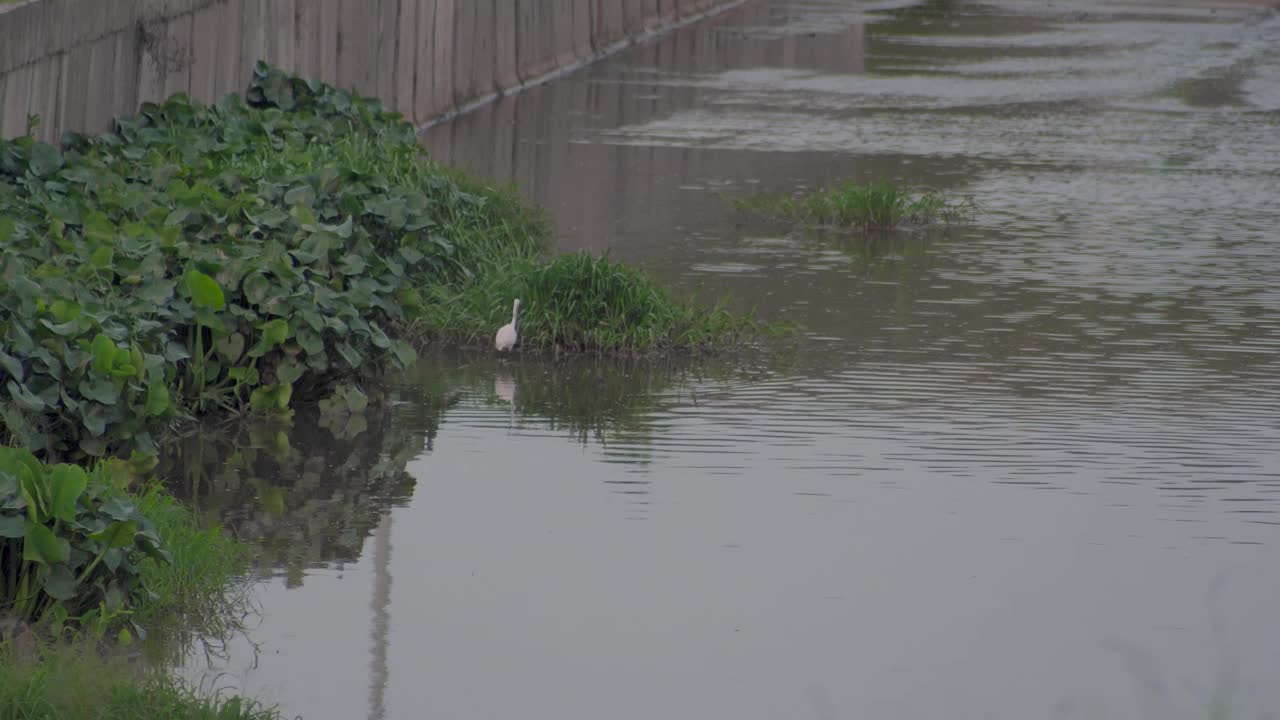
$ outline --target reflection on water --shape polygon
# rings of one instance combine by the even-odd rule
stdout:
[[[261,589],[260,655],[242,647],[213,672],[307,717],[959,717],[1206,718],[1221,697],[1242,717],[1280,706],[1272,680],[1280,664],[1274,560],[1280,526],[1280,204],[1280,16],[1255,4],[1174,2],[1086,3],[938,0],[916,4],[761,0],[430,130],[423,142],[438,157],[517,184],[556,216],[562,249],[607,250],[701,296],[728,293],[804,330],[798,349],[762,358],[656,364],[439,351],[390,383],[386,409],[312,428],[301,418],[284,436],[261,430],[189,445],[179,461],[198,506],[267,546],[266,565],[280,572]],[[818,186],[843,178],[886,178],[977,199],[985,211],[974,226],[872,238],[785,232],[735,213],[723,195]]]
[[[261,549],[258,558],[263,572],[282,575],[289,586],[301,585],[308,569],[354,561],[387,509],[408,502],[417,481],[405,470],[406,463],[429,447],[442,409],[424,404],[413,425],[397,425],[390,415],[371,413],[366,416],[322,416],[308,412],[287,423],[247,423],[218,428],[200,428],[166,449],[159,472],[177,496],[189,502],[207,520],[219,522],[238,538],[254,543]]]

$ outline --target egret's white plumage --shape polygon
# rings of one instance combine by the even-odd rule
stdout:
[[[500,352],[506,352],[512,350],[516,344],[518,339],[517,329],[518,317],[521,302],[518,298],[514,300],[512,320],[510,324],[505,325],[498,330],[495,337],[495,347]]]

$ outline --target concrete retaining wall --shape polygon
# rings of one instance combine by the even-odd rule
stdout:
[[[374,95],[419,124],[611,51],[642,36],[744,0],[36,0],[0,9],[0,138],[24,134],[29,114],[42,117],[37,136],[52,141],[68,129],[89,132],[106,131],[115,117],[133,112],[143,103],[183,92],[204,103],[246,87],[258,59],[368,95]]]

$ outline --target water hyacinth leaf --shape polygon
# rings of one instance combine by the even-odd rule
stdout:
[[[78,334],[81,326],[79,320],[74,320],[63,323],[53,323],[46,319],[41,319],[40,323],[47,328],[59,336],[66,337]]]
[[[288,323],[282,319],[275,319],[262,324],[259,328],[261,334],[258,341],[248,353],[250,357],[261,357],[274,348],[288,340],[290,333]]]
[[[183,344],[171,341],[165,344],[163,355],[164,360],[170,363],[176,363],[185,360],[190,359],[191,355]]]
[[[171,397],[167,387],[163,384],[159,382],[153,382],[148,385],[144,411],[147,417],[158,417],[163,415],[171,408]]]
[[[152,281],[143,283],[137,290],[137,295],[143,300],[154,305],[160,305],[172,299],[174,290],[177,284],[173,281],[159,280]]]
[[[141,380],[144,378],[148,368],[148,359],[146,355],[137,344],[131,344],[129,355],[129,362],[136,370],[135,375],[136,379]]]
[[[365,411],[369,404],[368,396],[358,388],[352,385],[348,385],[343,388],[343,394],[348,410],[353,413],[360,413]]]
[[[112,369],[111,374],[112,378],[120,380],[136,377],[139,373],[137,368],[130,363],[126,363],[118,365]]]
[[[73,599],[77,593],[78,582],[75,576],[65,564],[59,562],[53,569],[46,578],[43,588],[44,592],[56,601],[68,601]]]
[[[68,559],[70,551],[70,545],[68,541],[59,537],[48,527],[42,524],[33,522],[28,519],[25,523],[25,540],[23,546],[23,559],[27,562],[33,562],[49,566],[64,562]]]
[[[45,403],[41,398],[33,393],[23,385],[20,385],[11,379],[6,385],[9,394],[18,405],[24,409],[33,412],[37,412],[45,409]]]
[[[150,557],[158,562],[168,565],[171,565],[173,561],[172,553],[162,547],[159,536],[152,530],[148,529],[140,529],[135,536],[135,545]]]
[[[406,368],[413,364],[417,359],[417,355],[413,347],[403,340],[396,340],[391,343],[390,349],[396,360],[402,368]]]
[[[105,246],[100,246],[91,254],[89,266],[97,270],[104,270],[110,267],[114,259],[114,252],[112,248]]]
[[[272,413],[287,410],[292,396],[292,386],[287,384],[273,384],[255,389],[250,395],[250,406],[253,411],[263,413]]]
[[[391,341],[387,335],[375,324],[371,322],[369,325],[370,339],[373,345],[380,349],[386,349],[390,347]]]
[[[208,275],[196,270],[188,270],[184,277],[192,302],[199,308],[218,311],[225,309],[225,296],[217,281]]]
[[[347,275],[357,275],[364,272],[367,266],[363,257],[353,254],[348,254],[343,258],[339,268],[340,272]]]
[[[291,218],[288,213],[278,208],[270,208],[256,215],[250,213],[245,210],[245,216],[256,226],[270,229],[274,229],[279,227]]]
[[[424,259],[425,255],[421,252],[409,246],[403,246],[399,248],[399,252],[402,258],[410,265],[414,265]]]
[[[299,380],[306,372],[305,367],[291,360],[282,363],[276,370],[277,379],[283,383],[291,385]]]
[[[230,379],[242,384],[246,384],[252,386],[259,384],[260,380],[260,374],[257,368],[249,367],[234,367],[228,369],[227,375]]]
[[[215,346],[216,350],[227,362],[233,363],[240,359],[243,354],[246,343],[244,335],[238,332],[234,332],[224,336],[216,341]]]
[[[305,264],[315,263],[327,257],[330,244],[328,237],[320,233],[316,233],[307,237],[302,243],[299,249],[292,254],[301,262]]]
[[[132,545],[137,528],[137,523],[132,520],[122,520],[110,524],[104,530],[90,535],[91,539],[98,541],[108,548],[123,548]]]
[[[94,370],[104,375],[110,373],[115,363],[116,347],[109,337],[100,332],[94,339],[91,345],[92,366]]]
[[[0,350],[0,369],[7,373],[16,382],[21,383],[25,378],[25,373],[22,363],[16,358]]]
[[[272,284],[265,274],[259,273],[254,273],[245,277],[242,284],[242,289],[247,300],[252,304],[257,305],[264,305],[272,292]]]
[[[358,368],[362,359],[358,352],[347,343],[343,341],[339,341],[335,346],[338,352],[341,356],[351,368]]]
[[[315,190],[310,185],[301,185],[291,189],[285,193],[284,198],[285,203],[292,206],[297,205],[310,206],[314,205],[316,198]]]
[[[112,380],[101,378],[83,380],[78,387],[79,392],[86,398],[107,406],[114,405],[118,399],[118,394],[116,386]]]
[[[300,347],[309,355],[318,355],[324,352],[324,345],[323,341],[318,333],[308,328],[303,328],[298,331],[296,338]]]
[[[344,240],[350,239],[353,233],[354,224],[352,216],[348,216],[343,223],[336,225],[321,225],[322,229],[335,235]]]
[[[121,497],[112,497],[103,502],[99,509],[113,519],[119,521],[129,520],[135,516],[137,512],[136,506],[130,501]]]
[[[50,313],[54,315],[55,319],[60,323],[70,322],[76,319],[80,316],[82,309],[79,304],[59,298],[52,303],[49,308]]]
[[[45,143],[40,142],[32,145],[29,150],[28,163],[28,168],[33,175],[39,178],[49,177],[63,166],[64,158],[57,148]]]
[[[52,488],[50,511],[54,517],[64,522],[71,523],[76,521],[77,511],[77,503],[87,486],[88,482],[88,477],[83,469],[78,466],[66,464],[61,464],[54,467],[50,474],[50,481]]]

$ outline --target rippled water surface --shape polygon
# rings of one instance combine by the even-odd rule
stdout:
[[[1280,709],[1280,564],[1280,16],[1259,4],[948,1],[873,4],[832,0],[760,0],[427,131],[423,141],[439,158],[516,184],[555,215],[562,250],[589,249],[640,264],[684,291],[729,296],[803,332],[786,350],[693,364],[498,359],[481,350],[433,353],[393,385],[385,412],[193,439],[177,458],[184,489],[208,513],[264,545],[260,615],[211,667],[200,654],[191,669],[310,718],[1154,718],[1269,717]],[[724,196],[816,186],[844,178],[884,178],[974,199],[984,208],[975,226],[872,238],[789,233],[736,214]]]

